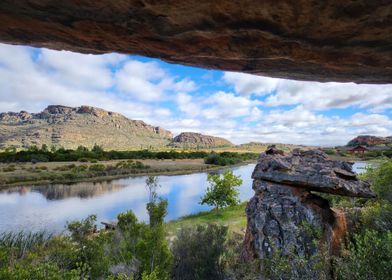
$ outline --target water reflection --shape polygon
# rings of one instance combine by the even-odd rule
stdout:
[[[0,231],[8,231],[29,230],[33,231],[44,230],[59,232],[63,230],[67,221],[84,218],[91,214],[97,214],[98,221],[115,219],[118,214],[130,209],[136,214],[139,219],[146,221],[148,217],[145,207],[148,199],[148,195],[145,185],[145,176],[95,183],[80,183],[69,185],[56,185],[13,188],[0,192]],[[210,209],[205,205],[199,205],[200,198],[204,193],[207,186],[207,173],[199,173],[195,174],[171,176],[159,176],[159,180],[162,187],[158,190],[159,194],[169,200],[167,221],[186,215]],[[251,164],[244,166],[233,168],[234,174],[242,176],[243,184],[240,189],[240,200],[247,200],[253,195],[251,175],[255,165]],[[353,170],[360,173],[364,171],[367,163],[354,163]]]
[[[90,214],[98,215],[98,221],[114,219],[119,213],[130,209],[142,220],[147,220],[148,216],[145,207],[148,197],[145,182],[146,177],[142,176],[97,183],[79,183],[71,185],[56,185],[12,188],[0,193],[0,231],[37,230],[46,230],[58,232],[62,231],[67,221],[84,218]],[[169,203],[167,220],[209,209],[206,205],[202,206],[198,204],[200,198],[204,193],[207,186],[207,172],[187,175],[169,176],[159,176],[159,180],[162,187],[158,190],[158,194],[168,199]],[[240,189],[240,200],[248,200],[253,194],[251,187],[251,174],[254,168],[254,164],[233,168],[234,173],[241,176],[243,180],[243,185]]]
[[[123,184],[119,184],[114,181],[105,181],[103,182],[80,183],[70,184],[59,184],[43,186],[38,186],[26,187],[26,186],[10,188],[2,192],[12,193],[16,192],[21,195],[25,195],[30,192],[37,192],[43,195],[46,199],[51,200],[60,200],[65,198],[74,197],[78,197],[84,199],[104,194],[104,193],[109,192],[117,191],[127,186],[128,185]]]

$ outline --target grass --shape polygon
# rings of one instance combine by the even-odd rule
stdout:
[[[228,226],[229,231],[244,234],[246,227],[246,217],[245,210],[247,202],[242,202],[240,205],[227,207],[221,210],[218,215],[215,210],[208,211],[182,217],[176,220],[168,222],[166,225],[168,233],[170,236],[175,234],[177,230],[181,228],[194,226],[200,224],[208,224],[210,223]]]
[[[0,234],[0,247],[6,247],[12,249],[16,253],[19,258],[25,255],[25,253],[38,246],[46,244],[52,237],[52,235],[47,233],[43,231],[39,232],[25,232],[22,231],[18,232],[4,232]]]

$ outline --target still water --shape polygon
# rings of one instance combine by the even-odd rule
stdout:
[[[52,232],[62,232],[67,221],[84,218],[91,214],[96,214],[98,222],[105,220],[113,220],[120,213],[131,209],[140,220],[147,221],[148,217],[146,210],[146,204],[148,200],[148,194],[145,184],[146,176],[140,176],[95,183],[87,182],[67,185],[36,186],[12,188],[0,192],[0,231],[15,231],[22,230],[33,231],[44,230]],[[157,194],[169,200],[167,220],[175,219],[181,216],[208,210],[208,206],[198,204],[208,185],[207,180],[207,173],[194,173],[196,174],[169,176],[158,176],[160,187]],[[240,200],[248,200],[253,194],[251,186],[251,174],[255,165],[250,164],[243,166],[232,168],[233,172],[243,178],[243,184],[240,188]]]
[[[19,187],[4,190],[0,192],[0,232],[7,231],[34,231],[45,230],[51,232],[60,232],[64,230],[67,221],[84,218],[91,214],[96,214],[98,222],[115,219],[119,213],[129,210],[133,211],[140,220],[147,221],[146,203],[148,199],[148,194],[145,184],[146,177],[142,176],[94,183],[88,182],[69,185],[61,185]],[[170,176],[159,176],[160,187],[157,194],[169,200],[167,220],[171,220],[182,216],[210,209],[199,204],[200,198],[205,192],[207,185],[207,173],[198,173],[194,174]],[[251,176],[255,163],[243,166],[232,168],[233,172],[243,178],[243,184],[240,188],[240,197],[241,201],[248,200],[253,194]],[[356,163],[353,167],[354,171],[361,172],[367,163]]]

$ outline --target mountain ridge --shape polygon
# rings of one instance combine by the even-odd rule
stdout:
[[[175,136],[169,146],[179,148],[204,148],[209,147],[207,148],[222,147],[230,147],[235,145],[225,138],[208,135],[203,134],[194,132],[183,132],[176,136]]]
[[[392,144],[392,136],[383,137],[371,135],[359,135],[349,141],[346,146],[350,146],[349,147],[362,145],[366,146],[370,146],[383,145]]]
[[[0,113],[0,147],[13,146],[19,148],[27,148],[34,145],[38,146],[44,144],[67,148],[75,148],[81,145],[87,147],[91,147],[96,144],[108,149],[147,148],[164,146],[170,143],[174,135],[169,131],[157,126],[150,125],[141,120],[132,120],[127,118],[119,113],[113,112],[90,106],[71,107],[60,105],[50,105],[40,113],[30,113],[26,111],[14,112]]]

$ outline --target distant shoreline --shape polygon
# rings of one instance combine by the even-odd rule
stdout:
[[[28,180],[21,180],[8,183],[2,184],[0,183],[0,189],[4,190],[11,187],[44,185],[61,184],[73,184],[83,182],[93,182],[110,181],[123,178],[145,176],[168,176],[183,175],[213,171],[242,166],[254,163],[256,161],[245,161],[237,164],[224,166],[204,164],[199,162],[199,160],[178,160],[174,161],[170,160],[163,160],[161,161],[155,160],[156,162],[163,163],[159,167],[154,166],[150,169],[137,170],[135,174],[135,170],[118,174],[98,175],[90,177],[78,177],[70,179],[60,178],[60,174],[58,172],[56,178],[51,179],[41,178],[43,177],[38,175],[36,179]],[[56,162],[53,164],[61,164],[65,166],[71,164],[81,164],[77,162]],[[39,164],[35,164],[36,167],[49,165],[54,163],[41,163]],[[12,165],[19,167],[25,164],[18,163]],[[9,166],[9,164],[0,164],[0,171],[2,166]],[[115,163],[119,161],[108,161],[104,163]],[[185,165],[184,162],[193,164]],[[151,161],[143,161],[150,163]],[[4,175],[4,172],[0,173]],[[166,166],[165,162],[168,163]]]

